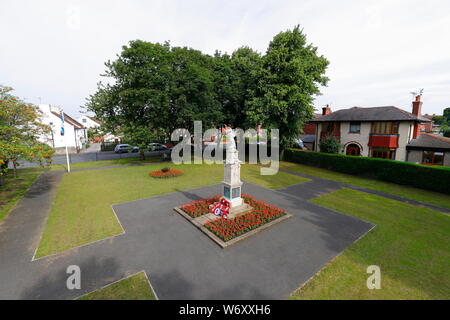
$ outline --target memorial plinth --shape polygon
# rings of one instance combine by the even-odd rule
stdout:
[[[243,183],[240,179],[240,170],[241,162],[238,158],[238,152],[235,148],[231,147],[230,149],[227,149],[226,155],[226,159],[224,162],[224,170],[223,191],[224,197],[230,204],[230,214],[234,215],[251,209],[251,206],[250,206],[244,202],[241,196],[241,187]]]

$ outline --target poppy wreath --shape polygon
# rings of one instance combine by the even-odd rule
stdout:
[[[154,178],[170,178],[180,176],[184,173],[182,171],[170,168],[166,169],[168,170],[159,170],[150,172],[149,175]]]
[[[261,226],[286,214],[285,210],[279,208],[261,201],[257,200],[251,196],[242,193],[242,197],[246,203],[253,207],[253,209],[246,213],[238,217],[231,219],[217,219],[207,223],[203,226],[224,241],[228,241],[236,237]]]

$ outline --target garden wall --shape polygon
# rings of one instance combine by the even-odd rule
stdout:
[[[283,156],[283,160],[323,168],[347,174],[372,176],[377,179],[404,185],[450,194],[450,168],[446,167],[425,166],[406,162],[365,157],[350,156],[339,154],[330,154],[311,151],[306,151],[295,149],[286,149]]]

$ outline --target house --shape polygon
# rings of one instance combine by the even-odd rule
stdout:
[[[101,123],[96,117],[92,117],[85,115],[83,115],[75,120],[82,124],[85,128],[89,129],[94,128],[94,129],[100,127]]]
[[[422,116],[432,121],[423,125],[421,129],[422,132],[433,133],[437,134],[440,132],[441,128],[441,126],[437,124],[433,121],[433,118],[437,116],[436,114],[430,115],[426,114]]]
[[[409,144],[406,146],[407,152],[406,161],[415,163],[419,164],[436,165],[450,166],[450,138],[445,137],[429,133],[423,133],[415,139],[411,140]]]
[[[358,155],[404,161],[407,159],[407,146],[413,140],[418,138],[421,132],[421,126],[426,123],[430,122],[430,120],[421,116],[421,111],[422,105],[421,96],[417,96],[415,100],[412,104],[412,112],[408,112],[399,108],[394,106],[372,107],[355,107],[332,112],[324,107],[323,116],[310,121],[316,123],[314,150],[320,151],[319,143],[321,139],[331,136],[336,138],[342,145],[341,153],[349,155]]]
[[[315,135],[316,131],[317,123],[313,121],[310,121],[305,124],[302,131],[302,134],[300,134],[300,138],[302,141],[305,147],[309,150],[314,150],[315,140]],[[313,120],[317,119],[323,116],[331,113],[331,109],[328,104],[326,107],[322,108],[322,114],[315,113],[314,116]]]
[[[49,125],[52,129],[52,131],[47,137],[41,137],[41,141],[46,143],[55,149],[56,153],[64,153],[66,144],[69,152],[74,153],[78,152],[82,149],[84,149],[87,141],[87,131],[85,127],[67,114],[64,112],[64,135],[62,135],[62,128],[61,112],[60,108],[51,105],[41,104],[39,107],[43,114],[42,119],[42,123]]]

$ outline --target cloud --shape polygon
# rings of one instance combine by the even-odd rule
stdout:
[[[332,102],[333,109],[357,105],[369,106],[382,105],[396,105],[409,111],[411,97],[409,92],[418,88],[425,88],[423,111],[430,113],[441,113],[443,108],[450,106],[450,42],[446,40],[450,31],[450,2],[445,0],[355,1],[351,0],[331,1],[319,0],[297,1],[180,1],[42,1],[7,0],[0,3],[0,27],[3,31],[0,55],[0,83],[14,87],[17,95],[36,103],[41,96],[42,102],[61,106],[75,116],[88,95],[95,92],[96,84],[104,70],[104,62],[113,58],[129,40],[138,39],[154,42],[170,40],[173,45],[189,46],[211,54],[216,50],[231,52],[244,44],[261,52],[265,52],[270,41],[277,33],[301,24],[310,42],[319,47],[319,52],[330,60],[328,75],[331,81],[316,100],[317,106]]]

